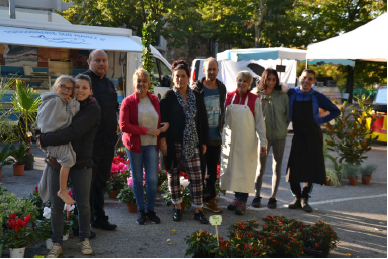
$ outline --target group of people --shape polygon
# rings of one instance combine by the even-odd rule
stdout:
[[[74,232],[80,236],[82,254],[92,254],[89,238],[95,237],[89,226],[113,231],[117,226],[109,222],[104,210],[104,192],[109,175],[119,128],[123,132],[122,141],[127,150],[133,181],[133,187],[139,214],[137,223],[142,225],[149,221],[156,224],[161,222],[154,209],[158,178],[159,151],[163,154],[168,177],[168,186],[174,208],[172,219],[180,222],[182,218],[182,200],[180,186],[180,172],[185,171],[189,178],[195,220],[207,225],[208,221],[204,213],[205,208],[217,213],[223,211],[218,205],[216,189],[217,165],[221,164],[221,188],[235,193],[235,200],[227,206],[228,210],[234,210],[236,215],[244,215],[249,194],[255,192],[252,207],[261,207],[260,193],[269,150],[273,148],[273,166],[272,191],[267,208],[276,208],[276,195],[281,177],[281,168],[289,121],[293,121],[294,136],[286,175],[295,199],[289,206],[290,210],[300,208],[311,213],[308,199],[314,183],[323,184],[325,180],[322,134],[319,125],[332,119],[341,113],[326,97],[310,88],[316,79],[314,71],[305,69],[300,78],[301,86],[287,91],[282,89],[276,70],[269,68],[265,70],[254,94],[250,90],[253,79],[251,72],[241,71],[237,74],[235,91],[227,93],[225,85],[217,79],[218,63],[214,58],[205,59],[203,71],[206,76],[189,87],[190,71],[188,63],[179,59],[172,64],[172,87],[160,100],[148,91],[151,85],[150,74],[142,68],[137,69],[133,76],[134,93],[123,100],[119,113],[116,93],[112,83],[105,77],[108,67],[107,54],[102,50],[93,50],[88,58],[89,70],[73,79],[67,76],[59,77],[53,86],[53,93],[47,94],[38,113],[42,133],[38,137],[38,142],[48,155],[48,166],[41,183],[52,202],[53,247],[47,257],[58,257],[62,252],[63,210],[64,202],[71,204],[76,202],[79,219],[79,229]],[[68,175],[71,177],[74,190],[74,200],[65,193]],[[143,185],[143,167],[145,171],[147,186],[145,200]],[[319,107],[330,113],[324,117],[319,117]],[[56,119],[62,122],[50,125]],[[304,181],[303,190],[299,185]],[[63,154],[73,154],[70,158]]]

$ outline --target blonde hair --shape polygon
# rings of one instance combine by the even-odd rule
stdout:
[[[249,71],[243,70],[245,71],[241,71],[237,73],[236,80],[236,84],[238,79],[241,76],[248,79],[249,81],[249,85],[251,85],[253,81],[253,77],[251,73]]]
[[[140,67],[134,72],[133,77],[133,88],[137,87],[136,86],[137,81],[138,77],[142,76],[146,78],[147,78],[149,85],[150,83],[150,75],[148,71],[141,67]]]
[[[56,92],[59,86],[66,83],[72,83],[74,88],[75,84],[75,80],[72,76],[66,75],[61,75],[61,76],[57,78],[51,90],[51,91]]]

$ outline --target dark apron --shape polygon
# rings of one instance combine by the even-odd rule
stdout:
[[[287,168],[287,174],[286,178],[287,182],[307,182],[320,184],[324,184],[326,181],[326,177],[323,153],[323,137],[321,129],[313,117],[313,109],[312,100],[308,101],[298,101],[294,100],[293,105],[293,129],[294,133],[290,155]]]

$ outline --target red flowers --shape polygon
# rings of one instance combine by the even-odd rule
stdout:
[[[130,165],[128,164],[130,164],[128,160],[127,162],[123,157],[119,156],[115,156],[117,157],[114,157],[112,163],[117,164],[122,163]]]
[[[28,222],[30,221],[31,217],[32,216],[28,215],[25,218],[24,216],[24,220],[20,219],[16,214],[10,214],[8,221],[8,224],[9,228],[13,230],[13,231],[17,230],[21,228],[25,228],[26,227]]]

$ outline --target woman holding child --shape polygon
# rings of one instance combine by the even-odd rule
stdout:
[[[82,74],[75,77],[75,84],[66,84],[66,88],[60,86],[65,84],[58,79],[54,85],[54,90],[60,87],[70,95],[72,95],[76,98],[80,105],[80,110],[73,118],[70,126],[54,132],[44,133],[37,137],[37,144],[43,147],[64,145],[70,142],[76,155],[76,160],[75,165],[71,167],[69,175],[72,181],[75,198],[78,210],[79,232],[79,237],[81,244],[81,253],[85,255],[92,254],[93,252],[88,239],[90,235],[90,207],[89,203],[90,187],[93,163],[91,159],[92,155],[94,138],[100,121],[101,115],[100,107],[94,98],[91,97],[92,91],[91,79],[87,76]],[[64,216],[64,202],[57,194],[60,188],[59,183],[59,169],[54,169],[51,165],[48,172],[51,197],[51,222],[53,234],[52,237],[54,245],[47,256],[49,258],[54,258],[63,253],[62,244],[63,240]]]

